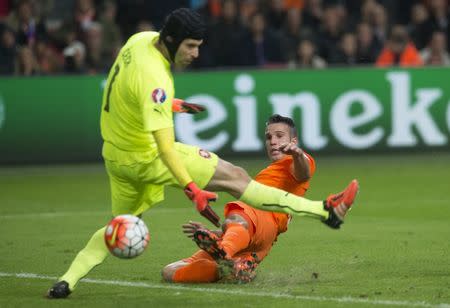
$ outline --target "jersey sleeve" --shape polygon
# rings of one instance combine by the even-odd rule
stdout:
[[[165,128],[174,127],[173,123],[172,100],[174,96],[174,90],[173,81],[168,77],[163,76],[167,74],[161,74],[161,79],[157,80],[154,72],[150,73],[143,70],[136,79],[136,88],[137,100],[142,110],[143,119],[142,120],[144,131],[151,132]]]

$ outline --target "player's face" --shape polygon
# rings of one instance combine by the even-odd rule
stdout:
[[[290,127],[286,124],[282,123],[275,123],[271,124],[266,127],[265,136],[265,144],[268,157],[273,161],[281,160],[286,154],[282,153],[279,149],[280,145],[294,141],[295,137],[291,136],[291,131]]]
[[[175,56],[175,65],[178,67],[182,68],[186,67],[192,63],[199,55],[199,48],[203,41],[204,40],[186,39],[182,41],[182,42],[179,46],[179,47]]]

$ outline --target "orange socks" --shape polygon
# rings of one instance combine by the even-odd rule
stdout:
[[[250,232],[244,227],[238,223],[229,223],[222,239],[221,244],[226,253],[228,257],[232,257],[241,250],[245,249],[248,245],[250,241]]]
[[[176,283],[208,283],[217,281],[219,279],[217,271],[217,262],[206,259],[200,259],[192,262],[185,266],[180,268],[175,272],[173,276],[172,281]]]

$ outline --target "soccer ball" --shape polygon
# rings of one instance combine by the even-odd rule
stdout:
[[[113,218],[106,227],[104,237],[106,245],[112,254],[117,257],[128,259],[136,257],[142,253],[148,245],[150,238],[148,229],[143,220],[133,215],[120,215]]]

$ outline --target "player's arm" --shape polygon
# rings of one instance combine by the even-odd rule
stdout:
[[[182,162],[179,158],[174,146],[174,138],[173,127],[168,128],[160,129],[153,132],[153,135],[158,146],[159,153],[163,161],[182,187],[186,187],[192,180],[191,176],[190,176]]]
[[[292,156],[293,160],[291,171],[296,180],[300,182],[304,182],[310,179],[311,174],[310,165],[308,158],[301,148],[299,148],[295,142],[290,142],[280,146],[280,150],[284,153]]]
[[[209,205],[209,202],[217,200],[217,194],[207,191],[201,190],[193,181],[175,149],[175,141],[174,132],[172,126],[154,131],[152,133],[158,146],[159,153],[162,160],[167,167],[183,188],[184,186],[184,190],[189,199],[193,201],[196,205],[197,210],[206,218],[212,222],[215,226],[220,226],[219,220],[219,216],[213,211]]]
[[[299,152],[293,155],[293,170],[292,172],[295,178],[300,182],[304,182],[309,180],[311,176],[310,173],[310,165],[307,157],[299,147]]]

